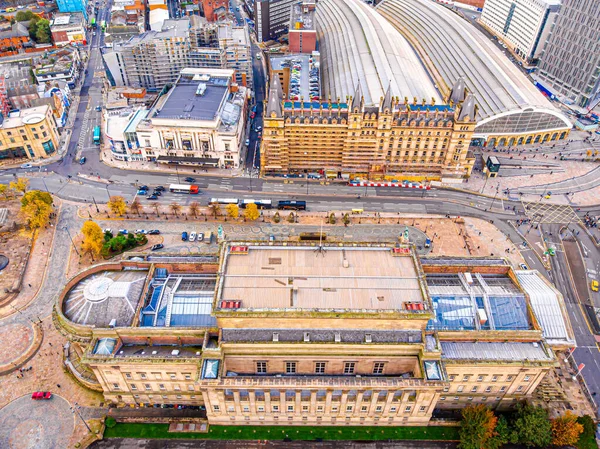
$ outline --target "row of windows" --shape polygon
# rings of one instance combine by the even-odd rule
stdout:
[[[355,408],[355,404],[348,404],[345,408],[345,413],[353,413],[358,407]],[[270,413],[280,413],[281,411],[280,406],[272,403]],[[294,413],[296,409],[294,404],[288,404],[285,410],[288,413]],[[374,409],[374,413],[383,413],[384,409],[384,405],[376,405]],[[316,413],[325,413],[325,405],[316,405]],[[267,408],[263,405],[256,405],[256,411],[263,414]],[[369,405],[360,405],[360,413],[368,413],[369,409]],[[309,413],[310,409],[310,405],[306,404],[301,406],[301,411],[304,413]],[[235,413],[236,411],[234,405],[227,405],[227,413]],[[412,405],[408,405],[404,407],[404,413],[410,413],[414,410]],[[340,407],[337,405],[332,405],[330,411],[334,413],[340,412]],[[246,413],[250,413],[250,405],[242,405],[242,412]],[[390,413],[394,413],[398,412],[399,407],[395,406],[391,406],[389,410]],[[419,413],[423,413],[427,411],[427,406],[419,406]],[[220,412],[220,405],[213,405],[213,411],[217,413]]]
[[[145,372],[136,372],[134,377],[144,380],[148,379],[161,380],[163,379],[163,373],[157,372],[153,372],[149,374]],[[165,379],[178,380],[178,373],[170,372],[165,374]],[[192,380],[192,373],[181,373],[181,377],[182,375],[185,380]],[[125,379],[134,379],[133,373],[128,372],[124,372]],[[110,375],[110,372],[106,372],[106,374]]]
[[[486,393],[490,393],[494,392],[494,387],[490,386],[486,386],[485,391]],[[463,385],[459,385],[456,390],[456,392],[460,393],[464,391],[465,390],[465,386]],[[480,390],[478,386],[472,386],[470,392],[472,393],[476,393]],[[499,387],[498,392],[502,393],[506,392],[507,387],[506,386],[503,386]],[[523,391],[524,387],[523,385],[519,385],[516,391],[520,392]],[[449,387],[445,387],[443,392],[447,392],[449,391]]]
[[[348,375],[355,374],[356,362],[344,362],[343,374]],[[297,362],[289,361],[285,363],[285,374],[297,374]],[[372,368],[372,374],[379,375],[383,374],[385,366],[385,362],[374,362]],[[258,361],[256,364],[256,374],[267,374],[268,370],[267,361]],[[324,374],[326,371],[326,362],[314,362],[314,374]]]
[[[491,382],[502,382],[502,375],[491,375]],[[462,378],[462,382],[470,382],[473,375],[469,374],[465,374]],[[478,375],[476,379],[478,383],[485,381],[488,377],[488,375]],[[516,377],[513,375],[507,375],[505,381],[510,382]],[[525,375],[523,381],[528,383],[531,379],[531,375]],[[455,375],[449,375],[449,380],[453,381],[460,376]]]

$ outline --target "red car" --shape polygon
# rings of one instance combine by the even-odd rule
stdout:
[[[52,395],[52,393],[50,392],[43,392],[40,391],[32,393],[32,399],[37,400],[47,400],[51,399]]]
[[[253,119],[254,119],[256,115],[257,114],[253,111],[252,113],[251,111],[250,118]]]

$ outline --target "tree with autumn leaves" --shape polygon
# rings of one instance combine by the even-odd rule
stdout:
[[[98,224],[93,221],[89,220],[82,225],[81,231],[83,235],[82,250],[91,254],[92,260],[93,260],[94,255],[100,255],[105,240],[104,233]]]
[[[53,210],[53,198],[49,193],[37,190],[32,190],[25,193],[21,200],[20,215],[27,221],[28,225],[31,229],[37,229],[46,226],[50,220],[50,216]]]
[[[585,427],[577,417],[568,412],[564,415],[553,419],[549,418],[548,411],[543,408],[523,403],[518,404],[514,412],[504,416],[497,417],[492,410],[482,404],[466,407],[462,412],[462,418],[460,432],[460,449],[497,449],[508,443],[523,445],[529,447],[547,447],[551,445],[560,446],[576,445]]]

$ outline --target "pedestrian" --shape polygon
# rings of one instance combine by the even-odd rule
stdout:
[[[49,345],[52,346],[52,344],[53,343],[49,342]]]
[[[56,385],[58,386],[56,387],[61,388],[61,385],[59,384]]]

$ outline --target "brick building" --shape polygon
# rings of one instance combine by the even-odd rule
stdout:
[[[315,10],[316,4],[314,0],[305,0],[296,4],[291,6],[291,15],[288,36],[290,53],[311,53],[316,50],[317,38],[315,23]]]

